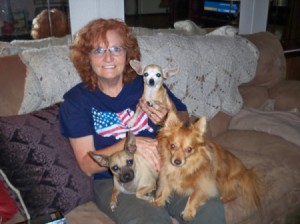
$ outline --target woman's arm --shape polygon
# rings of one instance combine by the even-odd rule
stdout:
[[[82,171],[88,175],[89,176],[93,175],[93,174],[107,170],[108,169],[104,167],[100,167],[88,154],[89,151],[92,151],[106,155],[112,155],[114,152],[122,150],[124,145],[124,139],[115,144],[111,146],[98,151],[96,151],[94,145],[93,138],[92,134],[88,136],[76,138],[69,138],[72,147],[77,161]]]

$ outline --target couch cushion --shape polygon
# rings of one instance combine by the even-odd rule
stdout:
[[[296,109],[300,110],[300,81],[292,80],[286,80],[279,83],[273,87],[269,89],[269,97],[275,100],[275,109],[278,110],[291,110],[296,108]]]
[[[112,224],[116,223],[112,221],[105,213],[100,210],[99,209],[95,203],[91,201],[91,202],[86,203],[79,206],[74,209],[65,216],[65,217],[69,224],[76,223],[81,224],[83,223],[87,223],[87,219],[89,224]]]
[[[263,132],[278,136],[283,138],[290,142],[294,143],[300,147],[300,140],[299,136],[300,130],[300,112],[284,111],[265,111],[252,108],[244,108],[236,115],[232,119],[229,126],[229,129],[242,130],[254,130]]]
[[[58,117],[59,105],[54,105],[48,108],[28,114],[0,118],[0,167],[5,173],[10,181],[20,192],[31,217],[35,217],[41,215],[57,210],[65,213],[85,202],[92,200],[93,196],[91,182],[91,178],[87,177],[80,169],[77,163],[71,147],[68,140],[61,135],[59,127],[59,121]]]
[[[227,130],[229,124],[232,117],[222,112],[219,112],[213,119],[208,122],[208,129],[207,133],[209,137],[215,137],[224,132]]]
[[[243,223],[283,223],[288,212],[292,211],[297,205],[300,205],[300,194],[299,190],[300,186],[300,165],[299,161],[300,155],[300,148],[293,144],[279,137],[265,133],[256,131],[252,131],[230,130],[217,137],[215,140],[232,152],[244,162],[249,167],[253,167],[259,171],[263,176],[266,182],[270,185],[270,189],[265,198],[262,209],[252,214],[250,218],[246,216],[242,217]],[[239,203],[229,203],[225,205],[226,217],[227,219],[232,221],[227,223],[237,223],[233,221],[241,220],[242,211],[238,204]]]
[[[10,56],[4,57],[0,59],[0,106],[1,104],[0,111],[0,116],[16,115],[19,110],[24,96],[24,91],[26,72],[26,66],[23,64],[18,55],[13,55],[15,56]]]
[[[239,89],[244,101],[244,103],[243,107],[249,107],[258,108],[263,105],[268,98],[269,97],[267,88],[263,87],[255,86],[240,86]]]

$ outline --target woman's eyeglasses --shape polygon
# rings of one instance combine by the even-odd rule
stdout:
[[[116,56],[122,55],[120,54],[122,53],[124,49],[122,47],[118,46],[112,46],[114,47],[106,48],[101,48],[101,47],[93,49],[91,52],[92,55],[101,57],[102,56],[108,51],[111,55]]]

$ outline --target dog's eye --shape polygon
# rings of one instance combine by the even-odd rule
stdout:
[[[132,166],[133,164],[133,160],[127,160],[127,166]]]
[[[188,147],[184,150],[188,153],[191,153],[192,151],[192,147]]]
[[[177,147],[176,146],[175,144],[170,144],[170,149],[173,150]]]
[[[146,73],[144,73],[144,77],[147,77],[149,75],[146,71]]]
[[[115,165],[111,168],[113,171],[116,171],[120,168],[116,165]]]
[[[160,75],[162,74],[158,73],[156,75],[158,78],[162,76]]]

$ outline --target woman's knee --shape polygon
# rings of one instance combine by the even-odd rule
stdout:
[[[104,212],[112,219],[117,223],[136,224],[172,224],[172,221],[166,209],[153,206],[153,205],[148,202],[141,199],[136,198],[135,194],[125,194],[121,193],[118,197],[118,204],[114,212],[112,212],[109,205],[110,203],[112,188],[113,184],[107,180],[105,181],[97,181],[94,183],[95,199],[97,206]]]
[[[226,223],[225,220],[224,207],[221,201],[217,198],[213,198],[209,200],[205,203],[205,204],[197,208],[197,212],[192,222],[189,222],[189,224],[198,223],[207,223],[218,224],[222,224]],[[188,197],[181,197],[177,196],[179,197],[174,197],[171,202],[167,207],[167,210],[168,208],[170,214],[174,217],[181,223],[186,223],[182,218],[181,214],[185,207],[187,202]]]

